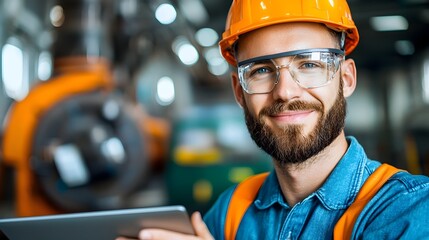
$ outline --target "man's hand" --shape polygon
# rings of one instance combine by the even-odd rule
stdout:
[[[142,229],[139,233],[138,239],[143,240],[164,240],[162,239],[169,240],[173,239],[176,240],[214,240],[206,225],[203,221],[200,212],[194,212],[191,217],[191,221],[196,234],[196,236],[191,235],[187,235],[180,233],[159,229]],[[120,237],[115,240],[129,240],[126,238]]]

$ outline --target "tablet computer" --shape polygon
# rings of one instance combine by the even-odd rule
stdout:
[[[65,240],[88,239],[95,240],[113,240],[119,236],[123,236],[131,238],[137,238],[139,231],[143,228],[159,228],[194,235],[194,231],[185,207],[179,206],[168,206],[102,211],[54,215],[31,217],[0,219],[0,240],[20,240],[24,239],[47,240],[56,240],[60,239]]]

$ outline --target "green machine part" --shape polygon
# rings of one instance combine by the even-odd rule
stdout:
[[[182,204],[191,212],[198,210],[204,214],[211,206],[222,192],[231,186],[254,174],[272,170],[272,163],[269,157],[253,143],[247,130],[241,109],[232,105],[223,105],[219,106],[197,107],[188,112],[174,122],[173,126],[169,158],[166,170],[166,180],[169,204]]]

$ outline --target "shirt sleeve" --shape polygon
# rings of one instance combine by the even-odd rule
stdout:
[[[373,205],[372,210],[368,211],[366,216],[361,217],[364,219],[359,226],[355,226],[355,233],[359,233],[354,236],[353,239],[429,239],[429,185],[428,178],[422,176],[419,181],[419,177],[415,177],[411,180],[406,177],[395,183],[391,183],[384,192],[380,198],[374,200],[379,203]],[[409,174],[404,172],[402,175]],[[421,183],[416,184],[417,181]]]

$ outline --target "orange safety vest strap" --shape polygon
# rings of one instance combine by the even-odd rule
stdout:
[[[401,170],[387,164],[383,164],[375,170],[365,182],[351,206],[347,209],[335,226],[334,231],[334,240],[343,239],[350,239],[355,222],[357,218],[365,206],[372,198],[390,177]],[[240,223],[247,209],[253,202],[259,190],[269,173],[263,173],[248,178],[237,186],[231,198],[227,212],[225,226],[225,240],[234,240]]]
[[[235,239],[236,233],[240,223],[245,213],[248,208],[253,202],[259,190],[269,173],[262,173],[248,178],[239,184],[237,186],[230,200],[227,212],[225,226],[225,239]]]
[[[358,194],[355,200],[349,207],[342,216],[336,224],[334,230],[334,240],[351,239],[353,229],[356,221],[358,217],[366,205],[375,195],[378,191],[393,175],[402,170],[396,168],[387,164],[383,164],[375,170],[365,182]]]

